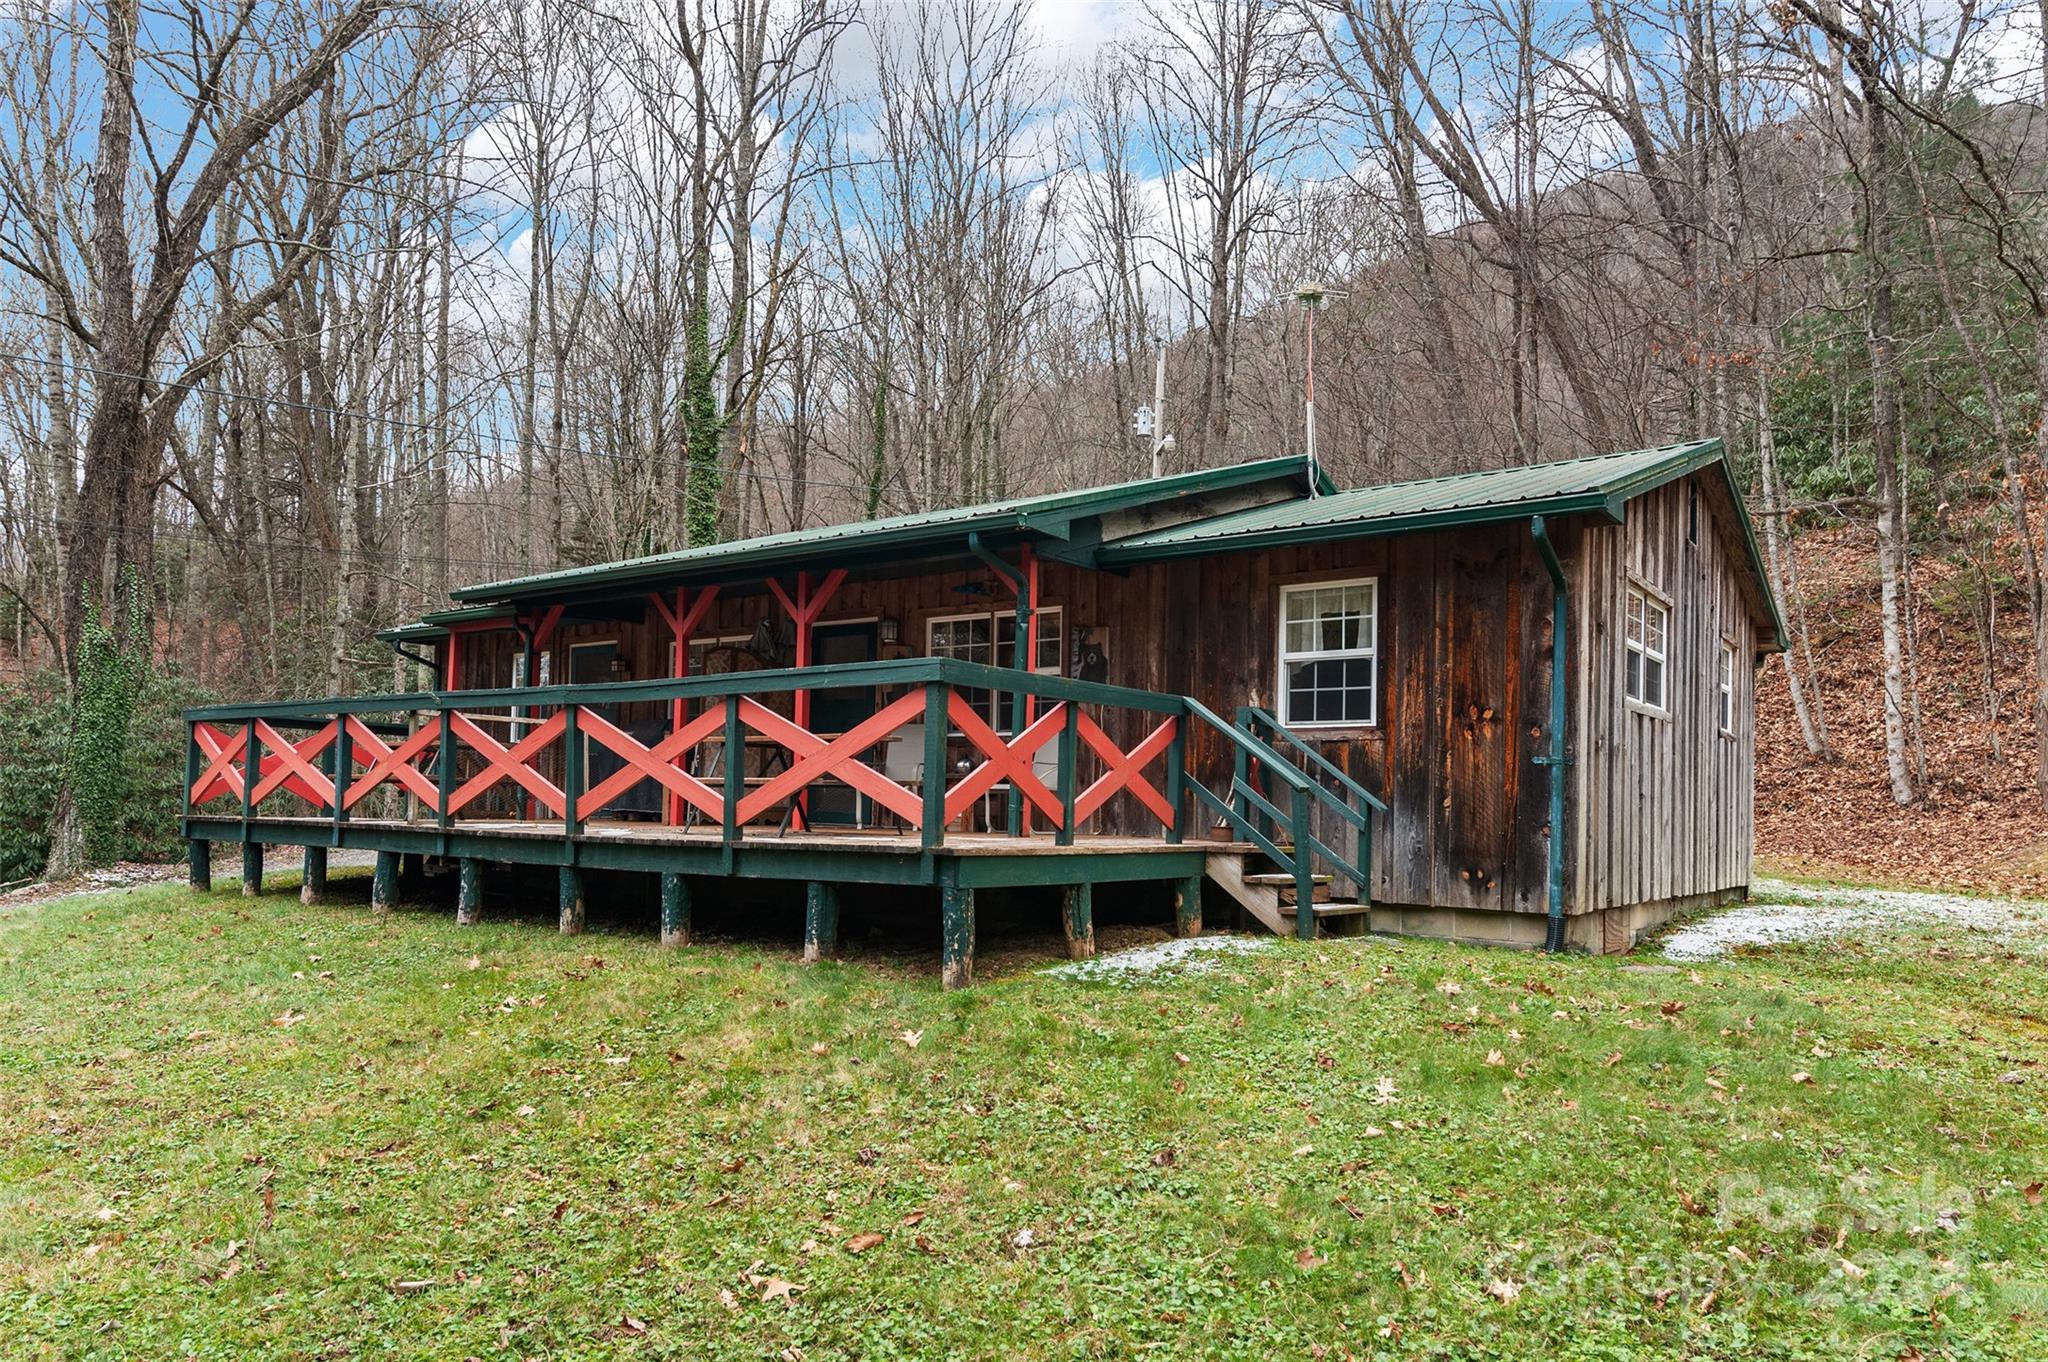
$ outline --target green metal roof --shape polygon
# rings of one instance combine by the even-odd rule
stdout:
[[[1306,491],[1309,467],[1305,458],[1290,456],[1131,482],[803,530],[465,587],[451,593],[458,602],[501,601],[602,588],[746,576],[765,570],[784,570],[815,561],[841,566],[861,560],[901,560],[916,553],[963,552],[969,533],[1063,540],[1073,535],[1075,521],[1198,495],[1287,478]],[[1326,476],[1317,469],[1318,490],[1332,490]]]
[[[1758,592],[1778,641],[1785,636],[1740,491],[1722,441],[1717,438],[1511,468],[1381,485],[1250,508],[1192,523],[1130,535],[1103,546],[1095,556],[1104,567],[1277,545],[1374,536],[1544,516],[1595,514],[1620,523],[1627,500],[1705,467],[1718,466],[1725,476]]]

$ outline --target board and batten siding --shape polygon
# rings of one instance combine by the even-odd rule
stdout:
[[[1696,473],[1629,501],[1624,524],[1585,526],[1570,565],[1579,629],[1576,647],[1572,788],[1576,843],[1567,888],[1569,913],[1719,894],[1747,887],[1752,869],[1755,673],[1759,633],[1747,594],[1733,509],[1719,480]],[[1665,714],[1650,714],[1625,699],[1626,592],[1633,581],[1669,603]],[[1734,646],[1734,733],[1720,732],[1716,665],[1724,643]],[[1694,494],[1698,497],[1698,536],[1690,534]]]

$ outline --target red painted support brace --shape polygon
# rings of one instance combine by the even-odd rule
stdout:
[[[811,627],[847,576],[846,569],[833,569],[814,592],[809,571],[799,571],[796,597],[793,601],[776,580],[768,577],[766,584],[790,616],[794,627],[795,666],[800,669],[811,666]],[[810,730],[811,693],[805,689],[796,691],[793,704],[795,725],[800,729]],[[800,832],[809,830],[803,800],[799,795],[794,814],[794,825]]]
[[[441,669],[440,688],[445,691],[460,690],[460,647],[461,631],[459,627],[450,627],[443,652],[443,665]]]
[[[719,588],[715,585],[700,589],[693,603],[688,600],[687,588],[677,587],[673,610],[659,593],[650,593],[649,599],[673,634],[671,674],[674,679],[683,679],[689,675],[689,647],[695,631],[717,599]],[[688,722],[687,702],[679,697],[671,702],[670,737],[680,733]],[[683,798],[672,792],[667,800],[665,820],[669,826],[679,825],[684,818]]]

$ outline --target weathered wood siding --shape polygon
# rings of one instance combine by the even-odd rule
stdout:
[[[1696,474],[1630,501],[1625,525],[1587,527],[1572,568],[1580,632],[1576,660],[1575,826],[1577,874],[1568,881],[1569,911],[1582,912],[1745,887],[1750,881],[1753,832],[1754,668],[1759,633],[1745,595],[1732,510],[1717,479]],[[1633,579],[1670,600],[1666,714],[1650,714],[1628,703],[1625,694],[1625,592]],[[1716,666],[1723,642],[1736,647],[1734,734],[1719,732]],[[1690,534],[1693,491],[1698,490],[1698,536]]]

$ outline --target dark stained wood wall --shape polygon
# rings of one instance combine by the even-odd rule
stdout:
[[[1542,913],[1547,905],[1549,768],[1536,761],[1549,750],[1551,585],[1523,520],[1456,531],[1305,545],[1154,564],[1117,575],[1044,562],[1040,604],[1063,609],[1068,657],[1076,628],[1108,629],[1111,683],[1195,696],[1226,717],[1247,701],[1274,708],[1280,588],[1320,580],[1374,577],[1379,583],[1380,722],[1352,730],[1301,730],[1328,758],[1392,806],[1375,824],[1375,899],[1383,903]],[[1736,638],[1747,661],[1756,641],[1722,534],[1703,530],[1698,548],[1684,544],[1684,483],[1632,502],[1625,527],[1561,525],[1553,530],[1573,578],[1572,824],[1566,840],[1567,903],[1574,912],[1746,884],[1749,864],[1752,685],[1746,665],[1738,674],[1739,741],[1715,733],[1711,639]],[[848,580],[822,614],[821,623],[888,615],[900,621],[902,641],[885,656],[921,655],[930,618],[1014,607],[986,567],[963,567],[902,577]],[[1620,700],[1623,564],[1675,598],[1671,720],[1628,713]],[[668,631],[649,608],[635,620],[563,622],[554,642],[558,680],[572,643],[619,638],[635,679],[667,674]],[[727,586],[699,634],[749,635],[762,615],[783,619],[775,600],[757,586]],[[516,634],[499,631],[464,639],[463,686],[508,684]],[[1227,789],[1232,757],[1217,734],[1190,732],[1189,768],[1217,790]],[[1157,825],[1125,799],[1107,809],[1103,830],[1148,831]],[[1127,745],[1141,736],[1134,717],[1105,725]]]

